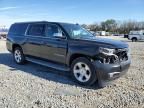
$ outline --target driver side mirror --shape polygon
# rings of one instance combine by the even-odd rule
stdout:
[[[53,36],[57,38],[65,38],[65,35],[64,37],[62,33],[54,33]]]

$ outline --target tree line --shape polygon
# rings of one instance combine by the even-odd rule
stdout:
[[[108,19],[108,20],[98,23],[88,24],[90,25],[84,24],[82,24],[83,27],[90,30],[91,31],[95,31],[93,32],[100,31],[104,31],[113,33],[126,34],[130,34],[128,33],[132,30],[144,30],[144,23],[142,20],[141,22],[135,21],[130,21],[132,20],[126,21],[117,21],[113,19]]]

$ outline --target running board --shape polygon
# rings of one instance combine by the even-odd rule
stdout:
[[[61,65],[56,64],[49,62],[41,60],[36,59],[34,58],[26,57],[26,60],[30,62],[31,62],[44,66],[58,70],[65,71],[70,71],[70,69],[68,67]]]

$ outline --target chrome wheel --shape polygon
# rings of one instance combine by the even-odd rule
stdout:
[[[73,70],[75,78],[79,81],[83,83],[89,81],[91,77],[91,71],[89,67],[86,63],[80,62],[79,62],[75,64]]]
[[[19,50],[15,50],[14,55],[15,61],[18,63],[20,63],[22,59],[22,56],[20,51]]]

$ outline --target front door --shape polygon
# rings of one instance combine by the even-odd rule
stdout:
[[[65,64],[66,60],[67,48],[67,43],[68,45],[66,37],[65,38],[63,37],[59,38],[61,37],[56,37],[53,35],[58,34],[63,34],[63,36],[65,36],[62,30],[58,25],[54,24],[48,24],[47,27],[46,32],[46,36],[44,39],[43,38],[44,44],[41,49],[43,50],[42,53],[43,53],[42,56],[43,54],[45,59],[46,58],[51,61],[53,62],[62,63],[60,64]]]

